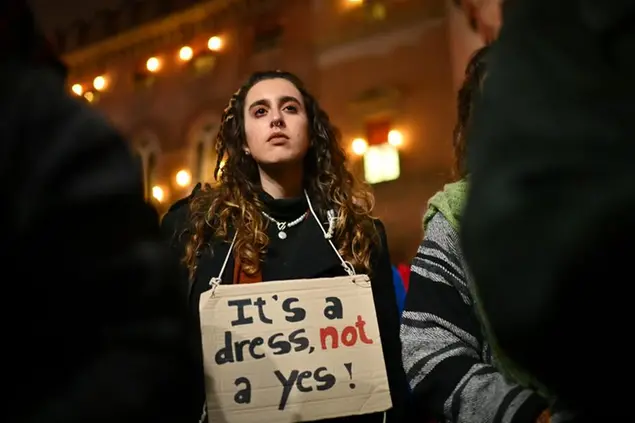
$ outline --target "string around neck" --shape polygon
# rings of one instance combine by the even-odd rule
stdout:
[[[314,209],[309,196],[306,190],[303,191],[306,198],[309,209],[316,221],[323,234],[325,239],[329,244],[339,259],[344,270],[350,276],[357,275],[352,264],[344,259],[334,244],[331,238],[332,238],[335,226],[337,222],[337,218],[333,210],[327,210],[328,221],[328,229],[326,230]],[[237,236],[237,229],[235,232],[222,266],[218,275],[210,279],[209,284],[211,287],[213,293],[220,284],[228,262],[233,251]]]
[[[332,237],[337,219],[333,210],[330,210],[326,213],[329,218],[328,226],[329,224],[328,230],[325,230],[322,223],[314,209],[310,198],[306,190],[304,190],[304,194],[307,200],[307,202],[310,211],[324,235],[324,237],[331,246],[335,253],[339,259],[344,269],[349,276],[354,276],[356,273],[352,264],[344,259],[334,244],[331,239]]]

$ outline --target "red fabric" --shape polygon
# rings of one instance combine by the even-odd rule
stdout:
[[[397,270],[401,277],[406,291],[407,293],[409,286],[410,266],[407,265],[402,263],[397,266]]]
[[[391,128],[391,124],[390,121],[380,121],[376,122],[371,122],[367,124],[367,141],[368,145],[372,146],[384,144],[388,141],[388,134]]]

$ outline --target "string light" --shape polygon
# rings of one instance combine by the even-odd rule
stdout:
[[[190,185],[191,181],[191,173],[184,169],[177,172],[175,179],[178,186],[183,187]]]
[[[163,189],[159,186],[154,186],[152,189],[152,197],[160,203],[165,199],[165,193]]]
[[[366,140],[362,138],[357,138],[353,140],[352,144],[352,148],[353,152],[357,155],[362,155],[366,152],[368,148],[368,144]]]
[[[159,70],[161,66],[161,60],[156,57],[152,57],[147,60],[146,65],[147,70],[151,72],[155,72]]]
[[[98,76],[94,78],[93,82],[93,86],[97,91],[101,91],[105,89],[107,85],[106,77],[102,76]]]
[[[193,51],[191,47],[187,46],[183,46],[179,51],[179,56],[180,60],[184,61],[188,61],[192,59],[193,55]]]
[[[212,36],[208,41],[208,46],[209,50],[214,51],[219,51],[222,47],[222,40],[221,38],[217,36]]]

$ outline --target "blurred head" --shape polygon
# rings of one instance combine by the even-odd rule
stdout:
[[[487,55],[489,50],[489,46],[485,46],[475,52],[470,59],[466,68],[464,81],[459,91],[457,100],[458,114],[457,121],[454,130],[453,142],[455,158],[455,174],[460,179],[465,178],[468,173],[466,165],[467,130],[471,120],[473,105],[477,97],[480,95],[486,74],[487,62]]]
[[[370,215],[373,204],[373,197],[365,187],[359,187],[347,167],[345,154],[339,142],[339,134],[317,102],[295,75],[280,70],[254,73],[233,96],[224,111],[215,146],[217,157],[217,163],[214,175],[218,182],[217,186],[196,196],[191,203],[192,213],[196,230],[188,249],[186,260],[192,273],[195,268],[195,255],[205,241],[205,228],[210,229],[215,237],[224,238],[236,228],[237,234],[235,248],[245,272],[251,274],[257,272],[268,243],[266,229],[268,222],[262,215],[263,205],[259,197],[262,175],[278,174],[287,177],[300,177],[304,188],[308,193],[317,212],[335,209],[339,217],[335,232],[342,255],[360,270],[370,271],[370,249],[376,233]],[[300,173],[283,172],[293,168]]]
[[[0,0],[0,49],[3,53],[4,58],[15,59],[38,65],[44,64],[53,67],[65,75],[66,69],[57,56],[52,46],[37,25],[34,15],[26,0]]]

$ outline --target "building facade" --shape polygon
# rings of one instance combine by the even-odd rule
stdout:
[[[410,260],[421,238],[421,219],[428,198],[451,178],[451,137],[455,116],[455,91],[468,56],[482,41],[481,28],[469,19],[467,3],[442,0],[128,0],[115,10],[100,10],[90,19],[76,20],[53,31],[70,71],[68,88],[103,112],[130,141],[131,148],[143,165],[146,194],[162,212],[171,203],[187,195],[197,181],[211,181],[216,160],[213,145],[221,114],[229,99],[252,71],[285,69],[301,77],[342,132],[342,143],[349,152],[354,173],[371,183],[376,197],[375,213],[386,224],[393,261]]]

